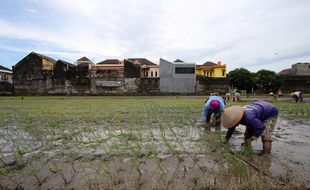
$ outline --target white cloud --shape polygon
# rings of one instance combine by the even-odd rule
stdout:
[[[30,40],[35,42],[35,48],[45,52],[66,56],[70,59],[80,56],[88,56],[98,61],[105,58],[145,57],[156,62],[161,57],[171,60],[178,58],[191,62],[203,63],[208,60],[215,61],[220,60],[228,65],[229,69],[240,67],[256,70],[260,68],[271,68],[267,65],[274,63],[274,70],[278,71],[289,66],[299,60],[297,56],[303,56],[305,60],[309,57],[306,50],[310,48],[310,28],[307,18],[310,1],[291,1],[273,0],[263,3],[257,0],[252,1],[238,0],[234,1],[224,0],[161,0],[157,1],[145,0],[91,0],[87,1],[81,0],[46,0],[44,1],[28,1],[29,4],[35,4],[39,7],[24,10],[34,13],[38,10],[48,14],[42,14],[45,22],[11,22],[4,19],[0,20],[0,37]],[[276,51],[283,59],[274,59]],[[292,56],[291,51],[297,52]]]

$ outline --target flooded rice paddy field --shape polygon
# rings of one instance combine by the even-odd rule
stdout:
[[[254,149],[241,151],[240,146],[243,136],[244,126],[239,126],[229,144],[221,144],[226,130],[206,132],[199,121],[200,112],[204,103],[204,97],[27,97],[23,99],[16,97],[0,97],[0,189],[22,188],[27,189],[137,189],[199,189],[203,188],[230,189],[250,188],[257,189],[269,188],[280,189],[299,189],[310,188],[309,183],[310,164],[309,127],[310,103],[293,103],[289,101],[274,101],[280,111],[280,116],[273,134],[274,141],[271,155],[259,156],[262,146],[260,139],[252,144]],[[229,102],[228,106],[249,103],[248,100],[236,103]]]

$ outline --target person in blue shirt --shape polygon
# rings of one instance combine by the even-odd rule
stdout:
[[[206,131],[210,131],[211,129],[211,124],[210,122],[212,114],[214,114],[215,119],[216,127],[220,129],[221,121],[221,114],[223,111],[225,107],[225,103],[222,97],[218,96],[210,96],[206,101],[203,109],[201,113],[201,121],[206,123],[205,127]]]
[[[270,103],[265,101],[260,100],[252,103],[248,105],[242,106],[244,107],[238,106],[233,106],[225,109],[222,115],[222,126],[229,129],[228,130],[225,138],[227,143],[228,142],[236,128],[240,124],[245,125],[246,127],[244,142],[242,145],[250,145],[252,141],[257,139],[260,135],[263,145],[263,149],[262,153],[265,154],[265,153],[270,154],[272,145],[272,140],[271,135],[277,121],[278,115],[278,109],[274,105]]]

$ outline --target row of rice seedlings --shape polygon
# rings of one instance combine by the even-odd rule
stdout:
[[[161,124],[159,125],[160,129],[160,135],[161,139],[166,146],[171,152],[173,155],[177,157],[178,162],[181,162],[182,160],[182,159],[179,152],[175,146],[176,145],[171,144],[167,138],[166,139],[165,131],[162,125]]]
[[[92,181],[90,177],[87,173],[85,168],[84,165],[80,159],[79,161],[79,165],[82,170],[82,174],[84,178],[85,179],[86,179],[87,184],[88,182],[89,187],[92,187],[93,186]]]
[[[4,177],[7,177],[13,184],[17,184],[17,182],[12,176],[10,172],[5,169],[1,164],[0,167],[0,175]]]
[[[103,160],[102,162],[102,166],[101,166],[103,173],[103,175],[107,177],[110,181],[113,186],[115,187],[117,184],[116,178],[111,171],[109,165],[109,160]]]
[[[161,177],[166,176],[166,171],[163,165],[162,166],[162,161],[160,157],[158,156],[158,152],[155,144],[154,143],[155,136],[154,135],[151,129],[148,130],[149,135],[149,139],[148,142],[150,142],[150,146],[146,146],[148,147],[148,151],[147,153],[148,157],[154,159],[157,167],[158,167],[159,170],[161,175],[160,175]]]
[[[42,184],[40,177],[36,169],[31,164],[29,165],[24,168],[24,172],[26,172],[26,173],[31,175],[36,181],[37,185],[41,186]]]
[[[177,113],[175,116],[171,116],[171,111],[172,113],[173,109],[169,109],[168,112],[163,110],[163,114],[158,117],[158,121],[159,121],[163,118],[165,118],[165,116],[169,115],[170,117],[164,122],[170,122],[170,120],[176,120],[174,119],[180,116]],[[167,136],[163,136],[166,138],[161,137],[163,141],[164,138],[167,142],[165,143],[166,147],[167,146],[167,144],[169,149],[169,144],[167,143],[169,143],[166,137]],[[80,140],[82,139],[77,139],[76,144],[80,143]],[[117,150],[121,147],[119,146],[118,146],[113,147]],[[174,146],[170,146],[170,151],[172,147],[173,150],[173,148],[177,150]],[[159,164],[161,160],[157,157],[158,159],[155,160],[159,160]],[[116,115],[115,118],[118,118],[117,114],[114,115]],[[160,133],[163,135],[165,135],[165,133]],[[88,123],[92,122],[90,121],[86,122]],[[139,136],[141,140],[141,135],[139,135]],[[137,134],[141,134],[140,132]],[[130,120],[129,120],[130,122],[132,121]],[[161,170],[164,171],[164,169]],[[90,142],[89,139],[88,141]],[[122,119],[121,117],[120,119]],[[135,154],[134,152],[133,154]],[[163,171],[162,173],[164,173]],[[185,119],[185,116],[184,117]],[[159,165],[160,167],[160,164]]]

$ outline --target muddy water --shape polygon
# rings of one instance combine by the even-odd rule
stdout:
[[[291,119],[279,118],[277,122],[276,126],[273,132],[273,136],[272,151],[271,155],[259,156],[252,156],[246,159],[256,166],[261,169],[268,174],[283,181],[291,180],[295,183],[308,183],[309,185],[310,179],[310,120],[297,120]],[[240,145],[243,140],[243,133],[245,130],[245,126],[238,126],[237,131],[241,133],[233,136],[231,140],[231,144],[234,150],[237,152],[240,150]],[[252,145],[255,153],[259,153],[262,149],[261,137],[258,140],[253,142]]]
[[[96,126],[82,127],[75,126],[73,130],[67,128],[48,131],[48,135],[42,137],[15,126],[0,129],[1,166],[11,173],[11,177],[27,189],[68,188],[82,189],[93,188],[107,188],[113,186],[123,189],[144,188],[172,188],[177,187],[181,189],[212,187],[218,187],[217,184],[227,184],[226,180],[221,181],[220,175],[227,179],[227,165],[223,157],[223,152],[219,151],[212,141],[216,144],[216,139],[208,139],[202,128],[195,126],[175,126],[168,124],[159,127],[157,123],[152,126],[142,126],[131,129],[107,129],[101,125]],[[288,182],[299,184],[309,182],[310,160],[309,131],[310,121],[291,120],[279,118],[273,135],[274,139],[272,152],[270,156],[249,155],[245,159],[270,176],[282,182]],[[234,135],[230,143],[231,148],[234,152],[238,152],[243,138],[244,126],[237,127],[238,132]],[[6,187],[13,188],[16,183],[7,177],[0,175],[0,187]],[[19,148],[23,153],[22,158],[23,166],[17,167],[20,163],[16,162],[16,153]],[[260,139],[252,144],[254,149],[257,154],[261,149]],[[139,164],[139,172],[136,168],[135,158]],[[40,185],[34,176],[39,176]],[[273,186],[269,180],[266,184]],[[248,176],[252,176],[250,171]],[[136,151],[140,154],[135,155]]]

